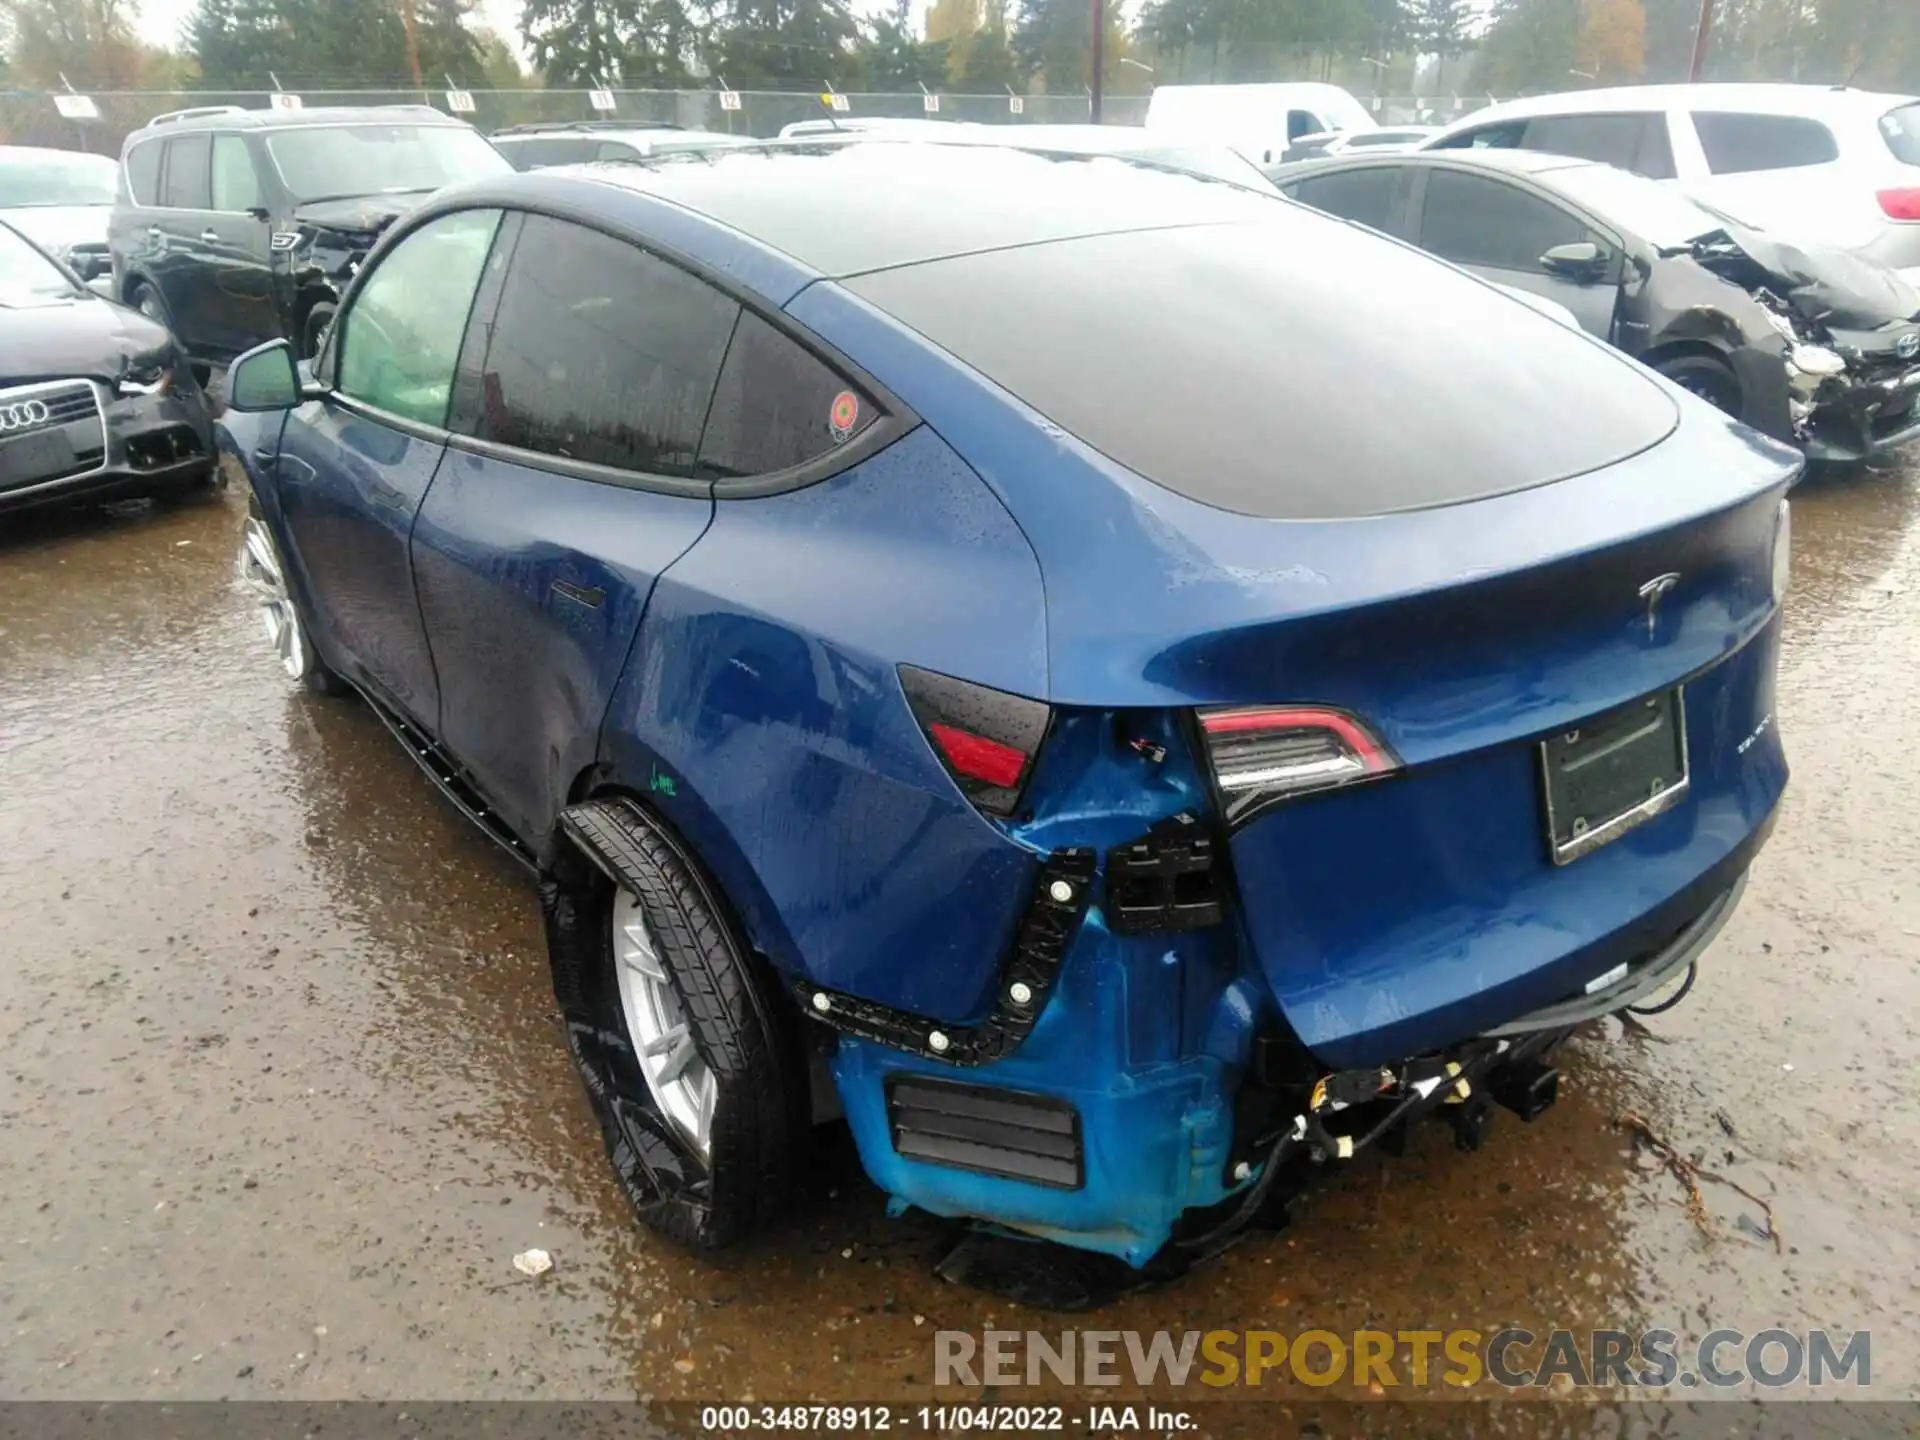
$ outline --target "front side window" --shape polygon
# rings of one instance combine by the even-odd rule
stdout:
[[[498,210],[470,210],[439,217],[404,238],[359,288],[340,325],[337,388],[342,395],[407,420],[436,427],[445,423],[454,374],[471,307],[500,218]]]
[[[1792,116],[1694,111],[1692,118],[1711,174],[1726,174],[1798,168],[1837,161],[1838,146],[1830,130],[1818,121]]]
[[[802,465],[838,448],[866,430],[880,414],[872,400],[804,347],[753,313],[743,311],[714,394],[700,452],[700,473],[717,478],[755,476]]]
[[[464,125],[369,124],[363,125],[314,125],[289,129],[268,135],[265,148],[297,203],[386,193],[414,193],[435,190],[454,183],[509,173],[513,167],[488,141]]]
[[[640,473],[692,477],[705,421],[740,305],[697,277],[622,240],[570,223],[530,214],[526,219],[506,277],[483,368],[476,437],[565,459]]]
[[[1551,248],[1594,238],[1582,223],[1566,211],[1515,186],[1491,178],[1436,168],[1429,173],[1420,230],[1420,247],[1455,263],[1521,271],[1541,271],[1540,257]]]
[[[202,134],[171,139],[167,143],[167,158],[165,170],[163,204],[169,208],[205,211],[211,207],[210,174],[210,135]]]
[[[595,159],[601,161],[633,161],[643,158],[643,152],[622,142],[599,142],[594,154]]]
[[[262,207],[262,196],[251,154],[245,141],[237,135],[216,135],[213,140],[211,174],[211,205],[214,210],[239,213]]]
[[[1394,233],[1394,204],[1401,166],[1372,166],[1303,180],[1291,188],[1291,192],[1299,201],[1321,211],[1388,233]]]
[[[118,166],[108,157],[80,153],[21,148],[13,150],[0,150],[0,209],[64,206],[112,205],[116,197]]]

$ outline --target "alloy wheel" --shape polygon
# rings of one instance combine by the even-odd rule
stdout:
[[[245,521],[237,566],[239,578],[253,594],[267,638],[287,675],[296,680],[304,678],[308,667],[306,642],[272,535],[261,516],[251,513]]]
[[[611,918],[611,938],[616,961],[622,1010],[632,1050],[656,1106],[704,1162],[710,1160],[716,1081],[698,1048],[683,1008],[662,963],[639,900],[624,889],[616,892]]]

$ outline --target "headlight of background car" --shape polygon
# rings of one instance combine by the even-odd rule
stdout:
[[[171,386],[175,377],[175,352],[169,347],[137,357],[128,363],[117,383],[116,389],[119,396],[126,397],[164,394]]]
[[[1772,587],[1775,604],[1782,602],[1788,590],[1790,576],[1791,526],[1789,502],[1782,499],[1777,515],[1772,560]]]

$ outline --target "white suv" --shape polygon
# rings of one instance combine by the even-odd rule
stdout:
[[[1488,107],[1454,124],[1419,148],[1526,148],[1604,161],[1654,179],[1676,182],[1692,195],[1748,223],[1793,238],[1822,241],[1865,254],[1920,282],[1920,99],[1847,89],[1785,84],[1700,84],[1595,90],[1531,98]]]

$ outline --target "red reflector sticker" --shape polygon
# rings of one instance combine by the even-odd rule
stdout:
[[[1017,749],[945,724],[934,722],[928,728],[945,758],[955,771],[970,778],[1001,788],[1011,788],[1018,784],[1027,756]]]
[[[857,396],[849,391],[842,391],[836,395],[830,407],[829,422],[831,432],[836,442],[843,442],[852,434],[859,421],[859,401]]]

